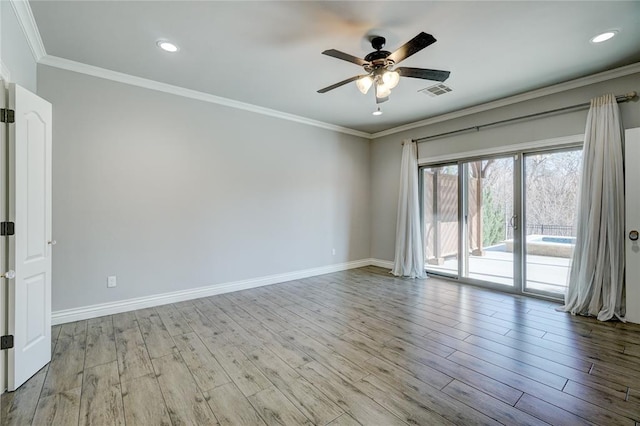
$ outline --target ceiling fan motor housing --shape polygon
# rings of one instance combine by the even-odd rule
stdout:
[[[372,46],[375,50],[380,50],[384,47],[386,43],[386,39],[384,37],[378,36],[374,36],[376,37],[371,38],[371,42]]]
[[[384,46],[387,40],[383,37],[376,36],[371,39],[372,46],[376,51],[369,53],[364,59],[370,64],[370,68],[375,69],[380,67],[384,67],[388,65],[386,58],[392,53],[388,51],[381,50]]]

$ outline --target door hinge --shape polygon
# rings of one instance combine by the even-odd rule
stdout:
[[[13,348],[14,346],[14,336],[12,335],[5,335],[0,337],[0,350],[4,350]]]
[[[14,222],[1,222],[0,225],[0,235],[3,236],[11,236],[15,234],[15,226]]]
[[[15,121],[15,111],[11,109],[0,108],[0,122],[9,123],[14,123]]]

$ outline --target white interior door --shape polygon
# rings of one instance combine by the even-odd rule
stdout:
[[[638,190],[640,183],[640,168],[638,164],[640,160],[640,128],[625,130],[625,201],[626,259],[626,319],[631,322],[640,323],[640,239],[638,233],[640,229],[640,194]]]
[[[9,237],[9,267],[15,271],[15,279],[9,281],[9,334],[14,335],[14,348],[8,351],[7,389],[13,391],[50,361],[51,351],[51,195],[52,110],[51,104],[16,84],[9,84],[9,108],[15,110],[15,123],[9,125],[9,220],[15,222],[15,235]]]

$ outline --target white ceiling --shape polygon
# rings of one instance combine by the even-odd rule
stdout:
[[[498,2],[306,1],[35,1],[30,2],[47,54],[358,130],[373,133],[478,104],[640,61],[640,2],[595,1],[583,2],[526,2],[512,1]],[[454,91],[434,99],[417,91],[436,83],[404,77],[383,106],[384,115],[375,117],[370,114],[375,108],[374,94],[362,95],[352,83],[324,94],[315,93],[319,89],[360,73],[362,69],[356,65],[323,55],[322,51],[333,48],[362,58],[372,50],[367,37],[379,34],[387,38],[386,50],[392,51],[422,31],[433,34],[438,41],[405,61],[402,66],[451,70],[451,76],[446,83]],[[596,34],[611,29],[620,31],[615,39],[596,45],[588,41]],[[157,39],[168,39],[180,47],[179,53],[167,54],[156,47]]]

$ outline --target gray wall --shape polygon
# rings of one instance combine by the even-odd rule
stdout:
[[[37,84],[36,73],[37,67],[30,48],[15,14],[14,10],[9,1],[0,1],[0,58],[3,64],[10,72],[10,82],[16,83],[24,87],[33,92],[36,92]]]
[[[58,243],[53,254],[53,311],[294,271],[368,258],[370,246],[370,171],[369,140],[353,136],[39,65],[38,72],[38,94],[53,103],[54,137],[53,160],[53,234]],[[106,288],[107,275],[117,275],[118,287]]]
[[[640,92],[640,74],[628,76],[524,102],[383,137],[373,140],[371,147],[371,194],[372,210],[371,255],[374,259],[393,260],[395,247],[395,232],[401,153],[401,140],[408,138],[418,138],[504,119],[589,101],[593,97],[607,93],[624,94],[634,90]],[[425,158],[458,153],[462,156],[469,151],[547,139],[584,133],[587,110],[568,113],[503,126],[484,129],[478,132],[468,133],[437,139],[419,144],[419,158]],[[621,104],[623,122],[626,128],[640,127],[640,101]]]

